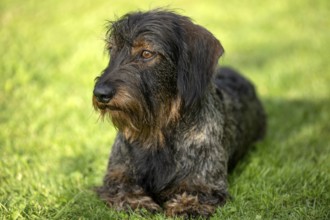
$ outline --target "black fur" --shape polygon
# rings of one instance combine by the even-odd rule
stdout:
[[[218,205],[223,205],[228,197],[227,184],[227,173],[247,151],[253,143],[264,136],[266,127],[266,117],[253,85],[236,71],[230,68],[217,68],[218,59],[224,52],[222,45],[211,33],[201,26],[192,23],[190,19],[169,11],[155,10],[147,12],[138,12],[125,15],[115,22],[111,22],[106,37],[110,55],[109,64],[95,82],[93,101],[94,107],[104,115],[109,115],[118,130],[118,135],[112,147],[107,173],[105,176],[103,186],[98,189],[99,196],[110,206],[118,210],[144,208],[154,212],[163,209],[168,216],[180,215],[189,216],[201,215],[210,216]]]

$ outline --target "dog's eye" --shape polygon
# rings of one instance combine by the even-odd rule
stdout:
[[[144,59],[148,59],[154,56],[154,53],[150,51],[146,50],[144,50],[143,52],[142,50],[141,57]]]

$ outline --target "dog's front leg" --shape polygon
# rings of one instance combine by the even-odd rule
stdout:
[[[130,160],[130,155],[126,144],[123,140],[121,135],[118,135],[112,148],[108,166],[106,174],[103,180],[103,186],[97,188],[97,192],[101,199],[105,201],[109,206],[117,210],[126,210],[145,209],[154,212],[160,210],[160,206],[149,196],[145,192],[142,187],[138,185],[135,178],[133,173],[133,169]]]
[[[147,195],[141,187],[134,183],[134,180],[131,179],[127,172],[127,168],[124,166],[114,166],[109,168],[104,178],[104,182],[102,186],[97,189],[97,192],[101,198],[103,200],[111,207],[119,211],[124,210],[128,210],[145,209],[152,212],[160,211],[160,206],[154,202],[152,198]]]

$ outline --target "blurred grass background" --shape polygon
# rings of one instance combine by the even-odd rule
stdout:
[[[208,28],[223,43],[226,53],[219,63],[233,66],[241,71],[256,84],[269,116],[269,129],[267,138],[253,150],[229,177],[230,192],[235,199],[218,210],[213,219],[329,219],[330,195],[330,49],[330,3],[326,0],[288,0],[268,1],[255,0],[247,1],[235,0],[227,1],[207,0],[198,2],[186,0],[174,1],[122,1],[107,0],[80,1],[52,0],[42,1],[0,0],[0,215],[1,219],[166,219],[162,214],[153,216],[145,212],[128,214],[111,211],[91,191],[92,187],[101,183],[107,162],[109,151],[115,132],[110,123],[99,121],[91,105],[91,97],[94,80],[107,63],[103,42],[106,21],[133,10],[143,10],[166,6],[192,18],[195,22]]]

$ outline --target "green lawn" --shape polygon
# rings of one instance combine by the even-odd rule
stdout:
[[[42,1],[0,0],[0,205],[0,219],[166,219],[161,213],[155,216],[144,212],[128,214],[111,211],[94,194],[90,188],[101,183],[115,130],[108,121],[102,122],[92,108],[91,97],[94,79],[107,64],[103,43],[105,21],[132,10],[168,6],[192,18],[215,34],[225,47],[226,53],[219,63],[234,66],[255,82],[268,113],[269,127],[267,138],[255,147],[229,177],[230,192],[235,199],[218,209],[214,219],[330,219],[330,15],[330,4],[328,0],[312,0],[244,1],[240,0],[222,1],[169,1],[161,3],[154,1],[103,0],[83,1],[52,0]]]

